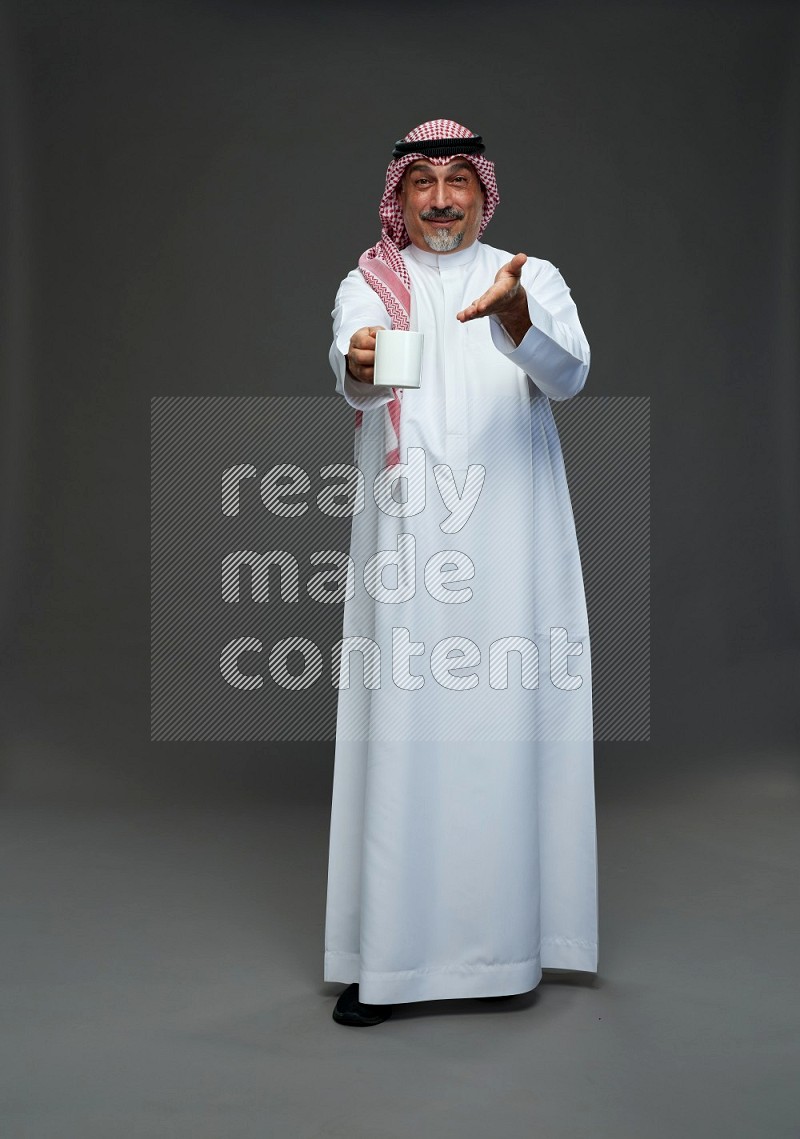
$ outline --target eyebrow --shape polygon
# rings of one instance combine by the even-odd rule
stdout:
[[[419,172],[432,173],[433,169],[430,165],[417,162],[411,165],[406,172],[410,173]],[[472,169],[471,164],[466,161],[462,161],[453,165],[447,173],[453,173],[459,170],[468,169]]]

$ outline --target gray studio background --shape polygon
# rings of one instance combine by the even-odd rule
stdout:
[[[417,6],[7,0],[1,9],[2,781],[6,800],[5,864],[11,871],[6,972],[11,1012],[18,1013],[7,1135],[795,1135],[798,1116],[788,1089],[796,983],[785,936],[797,916],[790,887],[796,848],[800,501],[798,500],[798,203],[800,200],[800,11],[794,3]],[[503,1095],[473,1079],[480,1052],[448,1052],[448,1068],[416,1071],[423,1108],[380,1081],[409,1055],[373,1053],[364,1108],[375,1115],[348,1128],[348,1104],[324,1127],[309,1111],[303,1081],[334,1102],[362,1048],[329,1022],[335,987],[321,985],[331,743],[151,743],[149,722],[149,413],[151,395],[317,395],[334,391],[327,359],[333,298],[339,281],[378,235],[376,211],[393,142],[416,123],[450,116],[483,134],[496,164],[501,203],[485,239],[546,258],[562,269],[593,350],[586,395],[650,396],[652,414],[652,737],[650,743],[597,744],[602,987],[552,986],[549,1045],[536,1062],[551,1097],[533,1104],[509,1091],[533,1045],[518,1035],[503,1062]],[[590,998],[632,1017],[611,1043],[588,1043],[579,1019]],[[261,1047],[276,1027],[291,1034],[303,1006],[307,1041],[264,1076]],[[580,1092],[554,1100],[559,1043],[579,1060],[571,1078]],[[405,1022],[433,1049],[424,1018]],[[227,1060],[213,1054],[221,1039],[234,1049]]]

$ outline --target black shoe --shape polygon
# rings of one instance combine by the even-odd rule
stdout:
[[[503,1001],[512,999],[518,994],[509,994],[507,995],[489,996],[481,997],[475,998],[483,1001]]]
[[[358,983],[354,983],[342,992],[333,1011],[333,1019],[340,1024],[354,1026],[371,1026],[376,1025],[391,1017],[393,1009],[391,1005],[376,1005],[366,1004],[359,1001],[359,988]]]

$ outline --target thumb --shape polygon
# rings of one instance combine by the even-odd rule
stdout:
[[[523,265],[527,262],[527,255],[523,253],[517,253],[507,265],[506,268],[509,272],[516,276],[520,276]]]

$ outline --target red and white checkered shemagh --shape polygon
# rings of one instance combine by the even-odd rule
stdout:
[[[460,156],[470,162],[476,170],[484,192],[483,212],[478,237],[482,236],[499,201],[494,164],[482,155],[454,153],[443,157],[429,157],[420,153],[410,153],[390,162],[387,170],[385,190],[380,205],[382,235],[377,244],[363,253],[359,260],[359,267],[365,279],[384,302],[394,330],[408,330],[410,326],[411,280],[400,250],[411,244],[396,191],[407,166],[420,159],[433,165],[446,165]],[[473,138],[474,133],[462,125],[448,119],[437,119],[418,125],[404,137],[403,142],[430,142],[438,139]],[[393,388],[393,398],[385,407],[386,466],[396,466],[399,462],[400,420],[402,389]],[[356,411],[356,430],[362,426],[363,412]]]

